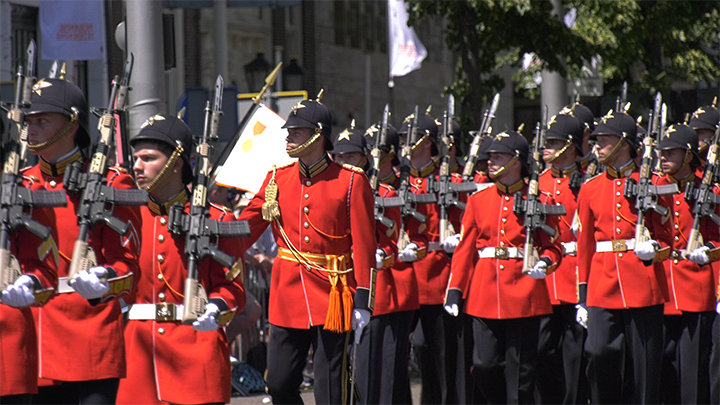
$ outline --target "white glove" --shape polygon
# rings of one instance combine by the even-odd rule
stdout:
[[[449,305],[444,305],[444,309],[445,309],[447,313],[454,317],[457,317],[459,314],[459,309],[457,304],[454,303]]]
[[[34,282],[30,276],[22,275],[13,284],[8,286],[5,290],[2,291],[2,295],[1,302],[15,308],[21,308],[29,306],[35,302],[34,289]]]
[[[398,256],[399,260],[407,263],[416,261],[418,258],[417,254],[418,246],[416,243],[411,243],[406,246],[403,250],[399,252]]]
[[[442,245],[442,246],[446,253],[451,254],[454,252],[458,245],[460,240],[460,234],[455,234],[446,238]]]
[[[534,279],[544,279],[546,276],[547,263],[543,260],[539,260],[527,274],[529,276]]]
[[[577,313],[576,314],[576,320],[583,328],[587,329],[588,315],[588,311],[586,307],[580,304],[576,304]]]
[[[212,303],[207,303],[205,311],[192,325],[195,330],[202,332],[213,331],[218,329],[219,325],[217,319],[220,311],[216,304]]]
[[[108,274],[107,269],[101,266],[91,268],[87,271],[82,271],[75,275],[69,283],[72,288],[82,297],[89,300],[99,298],[105,295],[109,290],[109,285],[107,281],[103,281],[100,279],[107,279]]]
[[[720,302],[718,302],[716,306],[716,311],[719,315],[720,313]]]
[[[703,265],[707,264],[710,260],[709,261],[708,253],[710,249],[708,246],[701,246],[691,252],[688,258],[690,261],[696,264]]]
[[[383,249],[378,248],[376,251],[376,269],[378,270],[383,269],[384,264],[384,260],[386,257],[386,255]]]
[[[369,323],[371,315],[369,311],[364,309],[354,309],[353,311],[352,326],[355,332],[355,342],[357,345],[360,341],[364,327]]]
[[[640,260],[647,261],[653,260],[657,251],[659,246],[657,242],[653,240],[649,240],[647,241],[641,242],[637,244],[634,250],[635,254]]]

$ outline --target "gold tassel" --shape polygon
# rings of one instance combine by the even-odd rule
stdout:
[[[343,300],[344,330],[346,332],[352,330],[352,316],[354,307],[353,296],[349,286],[348,287],[346,276],[342,274],[341,279],[344,285],[343,287],[342,300]]]
[[[343,326],[342,309],[340,299],[340,294],[337,286],[338,276],[333,274],[329,274],[329,279],[332,286],[329,297],[329,302],[326,320],[324,327],[325,330],[339,333],[343,332]]]
[[[276,219],[280,219],[280,214],[279,205],[277,201],[278,190],[277,185],[275,180],[276,170],[276,166],[273,166],[273,174],[271,179],[266,187],[265,192],[265,202],[262,206],[262,214],[264,221],[271,222]]]

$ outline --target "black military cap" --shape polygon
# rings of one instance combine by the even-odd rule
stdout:
[[[23,112],[27,115],[42,113],[55,113],[71,117],[73,114],[73,110],[77,110],[79,128],[75,138],[76,144],[81,148],[87,148],[90,144],[90,139],[88,129],[88,106],[86,98],[81,89],[72,83],[59,79],[40,79],[33,87],[30,101],[31,107],[23,108]]]
[[[515,156],[517,154],[523,166],[526,167],[528,161],[529,149],[528,143],[525,137],[516,132],[510,131],[506,131],[496,135],[486,151],[487,154],[492,153],[502,153]]]
[[[367,143],[362,131],[353,127],[347,128],[340,133],[335,140],[333,145],[334,147],[331,153],[337,155],[352,153],[360,153],[365,154],[367,150]]]
[[[174,150],[179,142],[183,149],[181,157],[185,162],[183,169],[183,183],[187,184],[191,182],[193,178],[192,167],[190,163],[190,159],[191,153],[194,147],[193,135],[189,127],[180,119],[172,115],[164,115],[158,114],[146,120],[142,125],[140,132],[129,140],[130,144],[133,148],[140,141],[156,141],[168,145]]]
[[[418,126],[417,130],[418,136],[418,140],[422,137],[426,135],[434,142],[437,141],[438,131],[438,126],[435,119],[431,116],[427,114],[421,114],[418,118]],[[401,127],[398,132],[399,134],[408,133],[409,127],[411,123],[414,118],[414,113],[405,118]]]
[[[381,150],[390,153],[390,151],[394,151],[393,165],[399,165],[399,159],[400,151],[399,142],[400,142],[397,129],[388,123],[386,138],[386,142],[384,146],[381,146]],[[374,148],[375,142],[379,141],[380,135],[381,124],[374,124],[365,132],[365,138],[368,150]]]
[[[589,108],[582,104],[576,103],[570,109],[570,114],[578,119],[582,125],[590,129],[590,130],[594,130],[596,125],[595,119],[593,114]]]
[[[292,109],[285,124],[281,128],[307,128],[316,129],[320,128],[323,135],[330,142],[326,142],[326,149],[328,149],[332,141],[332,117],[328,108],[323,104],[317,101],[309,100],[303,100],[295,105]]]
[[[611,112],[605,116],[592,132],[591,136],[594,137],[598,135],[610,135],[625,138],[628,143],[634,148],[637,148],[637,125],[634,119],[627,114],[620,112]]]
[[[558,114],[551,118],[545,138],[566,141],[570,140],[577,149],[578,153],[582,155],[583,129],[583,125],[575,116],[563,114]]]
[[[462,156],[463,152],[460,146],[460,142],[463,136],[462,129],[457,121],[453,121],[452,126],[452,132],[450,135],[450,146],[455,146],[456,150],[456,156]],[[441,134],[444,130],[443,123],[436,120],[436,124],[438,127],[438,134]]]
[[[487,136],[482,138],[480,146],[478,150],[478,160],[483,161],[487,160],[489,159],[489,155],[487,151],[492,143],[494,138],[489,136]]]
[[[689,125],[692,129],[697,130],[702,129],[706,129],[714,131],[717,129],[720,118],[720,112],[714,105],[708,105],[700,108],[694,112],[691,118]]]
[[[666,130],[665,134],[658,144],[657,149],[660,150],[667,150],[676,149],[691,150],[699,159],[698,150],[699,141],[697,133],[689,126],[684,124],[673,124]]]

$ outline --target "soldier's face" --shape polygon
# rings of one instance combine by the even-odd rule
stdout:
[[[287,145],[286,146],[286,150],[294,149],[301,145],[309,139],[311,138],[314,133],[313,129],[307,128],[288,128],[288,134],[286,138]]]
[[[335,155],[334,159],[337,163],[344,164],[348,164],[356,167],[363,168],[367,162],[365,155],[356,151],[355,153],[350,153]]]
[[[64,128],[69,121],[69,118],[63,115],[55,113],[39,113],[26,116],[26,121],[28,125],[28,143],[31,145],[37,145],[49,140]],[[56,150],[60,151],[70,148],[74,145],[74,136],[65,136],[56,143],[41,152],[42,155],[51,154]],[[75,130],[77,130],[79,124],[75,124]]]
[[[596,147],[598,156],[600,160],[602,160],[609,156],[611,152],[618,142],[619,142],[620,138],[615,136],[609,135],[597,135],[597,140]],[[610,164],[613,162],[608,162],[606,163]]]
[[[564,147],[566,142],[561,140],[555,139],[547,139],[545,145],[543,152],[543,157],[546,159],[550,157],[560,150]],[[567,151],[564,153],[563,154],[567,153]]]
[[[700,147],[704,146],[704,145],[709,143],[709,140],[713,137],[714,133],[715,132],[709,129],[697,129],[696,131],[700,143]]]
[[[674,175],[679,172],[683,165],[685,159],[686,151],[682,149],[673,149],[669,150],[665,150],[661,151],[661,162],[662,172],[665,174]]]
[[[156,143],[139,141],[135,145],[135,151],[134,155],[135,161],[133,167],[138,187],[143,188],[148,186],[157,176],[170,158],[160,151]]]
[[[490,159],[488,161],[488,169],[489,173],[496,173],[513,159],[513,156],[508,154],[503,153],[489,152]],[[513,165],[502,172],[496,179],[497,180],[501,181],[507,174],[512,173],[515,169],[520,167],[520,162],[516,161]]]

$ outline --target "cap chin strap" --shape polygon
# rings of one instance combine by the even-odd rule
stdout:
[[[556,152],[552,155],[544,159],[545,162],[550,163],[554,161],[561,156],[564,152],[568,150],[569,147],[573,145],[572,140],[573,139],[569,139],[563,147],[563,148]]]
[[[488,176],[492,179],[496,179],[498,177],[503,173],[516,162],[519,160],[519,155],[517,151],[516,150],[516,155],[505,165],[496,171],[494,172],[490,172]]]
[[[702,164],[705,165],[706,161],[707,153],[708,148],[709,150],[709,142],[705,142],[702,146],[699,147],[698,151],[698,155]]]
[[[622,136],[619,141],[612,150],[609,155],[608,155],[604,158],[598,158],[599,162],[604,165],[605,165],[605,163],[612,160],[618,152],[624,143],[625,141],[625,136]]]
[[[321,125],[320,128],[315,129],[314,135],[305,142],[297,147],[293,149],[287,151],[288,155],[293,158],[296,158],[303,151],[320,138],[322,129]]]
[[[163,168],[157,176],[152,180],[150,184],[145,187],[140,187],[138,184],[138,188],[144,189],[149,193],[155,190],[162,181],[165,178],[171,167],[173,167],[178,159],[184,151],[184,149],[179,141],[176,141],[177,143],[176,147],[172,154]]]
[[[40,152],[48,148],[53,145],[66,136],[73,127],[78,121],[78,111],[74,108],[71,110],[73,111],[69,122],[64,126],[50,139],[46,141],[39,144],[32,145],[28,144],[28,148],[31,152],[35,153]]]
[[[381,165],[383,164],[390,159],[392,159],[395,155],[395,151],[391,149],[388,153],[387,153],[385,158],[381,159],[380,164]]]
[[[412,151],[415,151],[417,147],[425,141],[425,140],[430,136],[427,134],[425,135],[417,141],[416,142],[415,144],[411,146]]]

